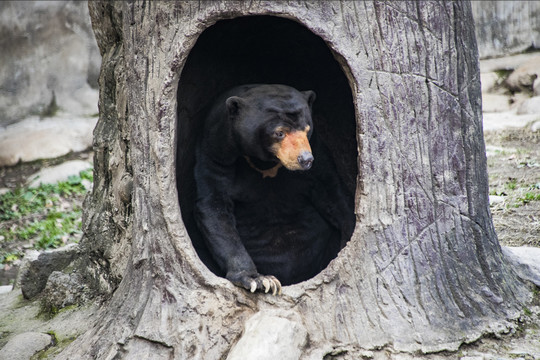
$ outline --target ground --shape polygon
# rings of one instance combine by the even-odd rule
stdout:
[[[51,186],[43,186],[31,190],[27,186],[27,179],[42,168],[53,166],[71,160],[89,160],[93,156],[90,151],[76,153],[72,153],[60,158],[33,161],[28,163],[20,163],[15,166],[0,168],[0,200],[0,286],[10,284],[14,281],[21,258],[26,250],[30,249],[45,250],[78,241],[82,235],[81,230],[82,205],[87,189],[83,185],[81,176],[77,176],[68,181]],[[88,170],[87,175],[89,181],[92,173]],[[10,190],[10,193],[1,193]]]
[[[531,246],[540,247],[540,131],[532,132],[529,125],[522,128],[486,131],[485,137],[488,159],[488,172],[493,222],[501,245],[510,246]]]

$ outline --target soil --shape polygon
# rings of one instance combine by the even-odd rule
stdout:
[[[529,125],[522,128],[518,128],[484,132],[487,151],[489,183],[491,198],[495,196],[498,202],[492,202],[491,209],[494,225],[501,245],[508,246],[529,246],[540,247],[540,131],[532,132]],[[527,200],[535,197],[538,200]]]

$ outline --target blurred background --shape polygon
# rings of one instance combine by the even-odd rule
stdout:
[[[27,250],[41,250],[63,246],[80,238],[80,219],[84,194],[91,189],[92,148],[92,132],[98,118],[98,85],[101,57],[93,34],[86,1],[1,1],[0,9],[0,285],[11,283],[21,258]],[[501,243],[508,245],[540,246],[540,162],[539,158],[540,108],[540,1],[472,1],[480,61],[483,107],[483,118],[490,186],[490,202],[495,226]]]
[[[91,145],[91,132],[97,118],[98,81],[101,58],[92,30],[86,1],[1,1],[0,9],[0,167],[14,165],[21,161],[25,161],[62,156],[72,151],[83,151]]]

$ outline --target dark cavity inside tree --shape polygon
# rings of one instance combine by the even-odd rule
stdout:
[[[193,175],[195,141],[199,135],[206,111],[217,95],[235,86],[245,84],[285,84],[300,90],[315,90],[317,97],[314,106],[314,125],[325,143],[331,151],[339,173],[351,196],[355,193],[357,170],[357,152],[355,114],[351,91],[346,77],[334,55],[322,39],[297,22],[279,17],[265,16],[251,16],[219,21],[204,31],[191,51],[181,74],[178,89],[178,115],[177,178],[182,217],[194,246],[203,262],[215,273],[223,276],[208,251],[194,222],[193,209],[195,186]]]

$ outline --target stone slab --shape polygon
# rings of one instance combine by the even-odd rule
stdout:
[[[513,266],[519,276],[523,279],[533,282],[535,285],[540,286],[540,248],[532,247],[507,247],[503,246],[502,249],[503,253]]]
[[[278,316],[259,312],[253,316],[246,322],[244,334],[232,349],[226,360],[243,360],[247,359],[270,360],[280,359],[281,360],[298,360],[302,354],[303,348],[307,341],[307,332],[303,325],[297,322]]]
[[[40,159],[56,158],[72,152],[84,151],[92,146],[92,134],[97,121],[97,117],[77,117],[67,114],[62,114],[53,118],[41,119],[37,117],[32,117],[6,127],[0,127],[0,166],[11,166],[20,162],[28,162]]]
[[[511,128],[522,128],[534,121],[538,119],[538,115],[536,114],[516,115],[515,109],[510,111],[503,112],[497,113],[483,113],[483,127],[484,131],[501,130]]]
[[[72,161],[68,161],[56,166],[44,168],[38,172],[29,177],[28,186],[31,188],[39,187],[40,184],[55,184],[62,181],[67,181],[69,177],[79,175],[80,172],[92,168],[92,164],[90,162],[79,160],[74,160]]]
[[[10,339],[6,345],[0,350],[0,360],[28,360],[37,352],[45,349],[51,345],[52,339],[50,335],[37,332],[26,332],[17,335]]]

